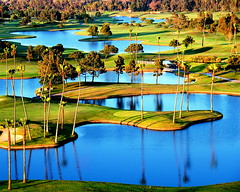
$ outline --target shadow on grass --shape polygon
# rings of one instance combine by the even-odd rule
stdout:
[[[196,54],[206,52],[214,48],[212,47],[200,47],[202,48],[194,49],[189,49],[185,51],[185,54],[188,55]]]

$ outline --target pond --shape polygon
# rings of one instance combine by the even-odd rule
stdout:
[[[171,131],[165,132],[145,130],[135,127],[119,125],[103,124],[94,124],[81,126],[76,129],[79,136],[77,140],[57,149],[35,150],[27,150],[27,161],[28,179],[78,180],[87,181],[94,181],[152,185],[161,186],[197,186],[236,181],[240,181],[240,167],[239,163],[240,159],[240,122],[239,118],[240,110],[240,98],[238,97],[222,95],[214,95],[215,110],[222,112],[224,116],[221,120],[194,125],[187,129],[180,131]],[[157,108],[156,103],[157,96],[162,110],[172,110],[174,101],[174,94],[158,95],[147,96],[143,99],[149,102],[149,106],[145,109],[154,111]],[[201,94],[190,94],[190,103],[191,109],[209,109],[209,95]],[[13,168],[13,179],[22,179],[22,151],[12,152]],[[7,150],[0,150],[0,170],[0,180],[7,180]]]
[[[95,51],[99,51],[103,49],[105,44],[113,45],[117,47],[119,49],[119,53],[124,53],[124,51],[128,46],[129,45],[133,43],[136,43],[136,41],[128,40],[124,40],[102,41],[78,41],[79,39],[83,39],[91,37],[89,36],[76,35],[75,33],[79,31],[80,30],[67,30],[63,31],[36,31],[18,32],[14,32],[10,34],[23,35],[27,35],[36,36],[36,38],[18,39],[9,39],[8,41],[20,43],[26,46],[30,45],[34,46],[39,45],[44,45],[48,47],[54,46],[57,44],[61,44],[66,48],[73,48],[86,52]],[[152,45],[143,45],[144,49],[143,49],[145,53],[151,53],[158,52],[158,46]],[[174,48],[167,46],[161,46],[160,50],[162,51],[171,50]],[[138,43],[142,43],[139,40]]]
[[[141,18],[136,17],[120,16],[116,16],[111,18],[114,18],[117,22],[122,23],[131,23],[133,21],[136,23],[141,23],[144,21],[141,21]],[[146,18],[146,19],[150,20],[148,19],[153,19],[154,21],[154,23],[164,22],[166,20],[162,19]]]
[[[24,92],[24,96],[27,97],[33,97],[35,96],[34,91],[41,86],[39,83],[39,79],[35,78],[31,79],[25,79],[23,80],[24,84],[23,83]],[[108,71],[108,72],[102,74],[94,79],[95,82],[117,82],[117,77],[116,73],[112,71]],[[159,77],[159,79],[158,83],[161,84],[177,84],[177,80],[178,78],[175,74],[167,72],[164,72],[162,76]],[[145,73],[144,74],[144,83],[151,83],[155,84],[157,78],[153,76],[153,73],[147,72]],[[6,80],[2,79],[0,79],[0,87],[1,87],[0,91],[0,95],[5,95],[6,93]],[[123,83],[130,83],[130,78],[128,74],[127,73],[123,73],[120,77],[120,82]],[[16,81],[15,79],[15,86],[16,94],[17,96],[21,96],[20,89],[21,84],[21,80],[17,79]],[[141,78],[139,74],[138,76],[134,76],[133,83],[141,83]],[[12,92],[11,83],[9,79],[8,82],[9,93],[11,96]],[[86,77],[87,82],[91,82],[93,78],[89,75],[87,75],[87,79]],[[85,81],[85,77],[81,74],[81,81],[83,82]],[[74,80],[68,80],[68,82],[71,82],[78,81],[77,78]],[[184,78],[180,77],[180,81],[182,84],[183,79]]]

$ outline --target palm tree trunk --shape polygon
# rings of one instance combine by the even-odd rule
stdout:
[[[174,108],[173,119],[173,123],[175,123],[176,114],[176,110],[178,98],[179,87],[180,79],[180,69],[178,64],[178,77],[177,88],[175,96]]]
[[[210,111],[213,112],[213,88],[214,82],[215,74],[213,71],[212,75],[212,79],[211,88],[210,103]]]
[[[7,75],[8,71],[7,73],[8,69],[8,62],[7,53],[6,55],[6,94],[8,97],[8,73]]]
[[[51,79],[49,85],[50,85],[49,88],[49,97],[50,99],[48,103],[48,106],[46,120],[46,131],[48,134],[49,130],[49,119],[50,115],[51,101],[51,89],[52,85],[51,84]]]
[[[75,131],[76,120],[77,116],[78,109],[80,97],[80,92],[81,84],[80,73],[78,76],[79,85],[79,89],[77,101],[76,106],[74,118],[73,127],[72,131],[72,135],[74,135]]]
[[[23,183],[26,183],[26,128],[24,124],[23,127]]]
[[[15,146],[16,142],[16,99],[15,92],[14,81],[13,76],[10,77],[11,81],[12,89],[14,100],[14,110],[13,114],[14,112],[13,122],[14,134],[14,138],[13,143]]]
[[[188,81],[187,83],[188,83],[187,99],[187,103],[186,101],[187,104],[187,106],[186,109],[188,113],[189,111],[189,97],[190,83],[190,76],[188,71],[188,79],[187,77]]]
[[[11,136],[10,129],[8,126],[8,189],[11,190]]]
[[[46,137],[46,103],[45,99],[43,104],[44,112],[44,137]]]
[[[182,118],[182,114],[183,102],[184,98],[185,86],[185,72],[186,74],[185,69],[184,70],[183,84],[181,99],[180,105],[179,118]]]
[[[26,121],[28,120],[28,116],[25,104],[23,96],[23,72],[21,75],[21,96],[22,102],[24,113],[24,114]],[[31,136],[30,129],[29,125],[27,123],[27,129],[29,137],[29,140],[32,140]]]
[[[141,86],[141,120],[145,119],[144,118],[144,106],[143,93],[144,79],[144,75],[143,68],[141,74],[142,74],[141,77],[142,75],[141,81],[142,79]]]
[[[63,100],[64,92],[64,73],[62,76],[62,84],[63,84],[62,88],[62,92],[60,101],[59,105],[58,116],[56,128],[55,141],[56,144],[58,140],[58,134],[59,124],[61,109],[61,104]]]
[[[62,111],[61,109],[62,113],[62,116],[61,129],[64,129],[64,106],[62,106]]]

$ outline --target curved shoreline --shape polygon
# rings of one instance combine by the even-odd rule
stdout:
[[[214,121],[223,118],[223,116],[222,114],[218,112],[220,114],[219,115],[215,117],[207,118],[193,121],[189,121],[186,125],[172,127],[169,129],[162,127],[152,127],[155,123],[145,126],[140,124],[139,122],[122,121],[114,120],[99,120],[83,121],[76,124],[76,127],[89,124],[96,124],[100,123],[102,124],[106,123],[107,124],[111,124],[126,125],[154,131],[172,131],[183,130],[188,128],[192,125],[207,122]],[[58,143],[41,145],[32,145],[26,146],[26,148],[27,150],[32,149],[38,149],[53,148],[57,148],[62,146],[68,143],[77,139],[78,137],[77,133],[75,133],[74,137],[67,138],[67,139]],[[11,146],[11,150],[23,150],[23,147],[21,146]],[[8,148],[8,146],[3,145],[5,146],[0,145],[0,149],[3,149],[7,150]]]

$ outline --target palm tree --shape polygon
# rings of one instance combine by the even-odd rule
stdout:
[[[23,94],[23,74],[25,70],[25,65],[20,64],[17,68],[17,72],[18,70],[21,74],[21,98],[24,112],[24,116],[27,122],[28,119],[28,116],[24,101]],[[27,125],[27,129],[29,137],[29,140],[31,140],[31,136],[30,129],[29,125]]]
[[[62,115],[62,117],[61,121],[62,119],[61,124],[61,129],[64,129],[64,107],[66,106],[67,102],[63,101],[60,103]]]
[[[4,128],[7,128],[8,132],[8,190],[11,190],[12,186],[11,188],[11,176],[12,178],[11,171],[11,135],[10,128],[12,128],[13,122],[13,120],[5,119],[4,125],[3,123]]]
[[[9,49],[7,46],[5,49],[4,47],[4,52],[6,60],[6,95],[8,95],[8,59]]]
[[[159,58],[158,59],[160,60],[160,37],[157,37],[158,49],[158,56]]]
[[[139,67],[141,70],[141,120],[145,119],[144,118],[144,106],[143,93],[144,79],[144,73],[143,69],[145,66],[145,64],[140,64]]]
[[[48,106],[46,120],[46,132],[49,132],[49,118],[50,114],[51,102],[51,94],[52,84],[52,80],[54,77],[54,75],[52,74],[48,74],[48,80],[49,78],[48,85],[49,89],[48,98],[49,98],[48,102]]]
[[[157,59],[155,61],[155,67],[154,71],[153,76],[156,76],[156,84],[158,84],[158,77],[162,75],[162,72],[164,68],[163,61],[165,59],[159,59],[161,60]]]
[[[207,67],[208,72],[211,72],[212,78],[211,84],[211,88],[210,103],[210,111],[213,112],[213,88],[215,76],[215,73],[221,70],[221,66],[219,64],[213,63],[215,64],[209,64]]]
[[[64,93],[65,89],[64,91],[65,84],[64,79],[65,75],[65,71],[67,67],[67,65],[65,64],[60,64],[61,73],[62,77],[62,92],[59,105],[58,115],[56,129],[55,139],[55,143],[57,143],[58,139],[58,133],[59,125],[60,115],[62,107],[61,105],[64,103],[62,103],[63,101]]]
[[[178,57],[177,60],[178,73],[177,76],[178,74],[177,88],[175,96],[174,108],[173,119],[173,123],[175,123],[176,115],[176,110],[178,98],[179,87],[180,81],[180,68],[179,64],[180,62]]]
[[[182,61],[181,65],[180,63],[180,68],[182,68],[184,72],[183,77],[182,93],[181,97],[180,106],[179,118],[182,118],[182,112],[183,102],[185,90],[185,83],[186,71],[188,70],[189,66],[187,63]]]
[[[14,79],[14,75],[16,71],[15,69],[10,69],[9,68],[8,73],[10,76],[11,83],[13,96],[14,100],[14,117],[13,121],[14,131],[14,138],[13,142],[15,146],[16,142],[16,99],[15,90]]]
[[[23,132],[23,183],[26,183],[26,131],[27,119],[24,118],[20,118],[19,124],[22,126]]]
[[[49,102],[50,98],[45,95],[42,95],[41,98],[43,102],[44,116],[44,129],[43,127],[44,131],[44,137],[46,137],[46,115],[47,117],[46,112],[46,103]]]
[[[12,51],[11,52],[11,56],[13,56],[14,60],[14,69],[16,69],[16,60],[17,46],[14,44],[11,45]]]
[[[76,70],[78,74],[79,89],[77,101],[76,106],[74,118],[73,124],[72,135],[74,135],[75,131],[76,120],[77,116],[78,108],[80,97],[81,80],[80,78],[81,72],[81,68],[79,65],[76,69]]]

